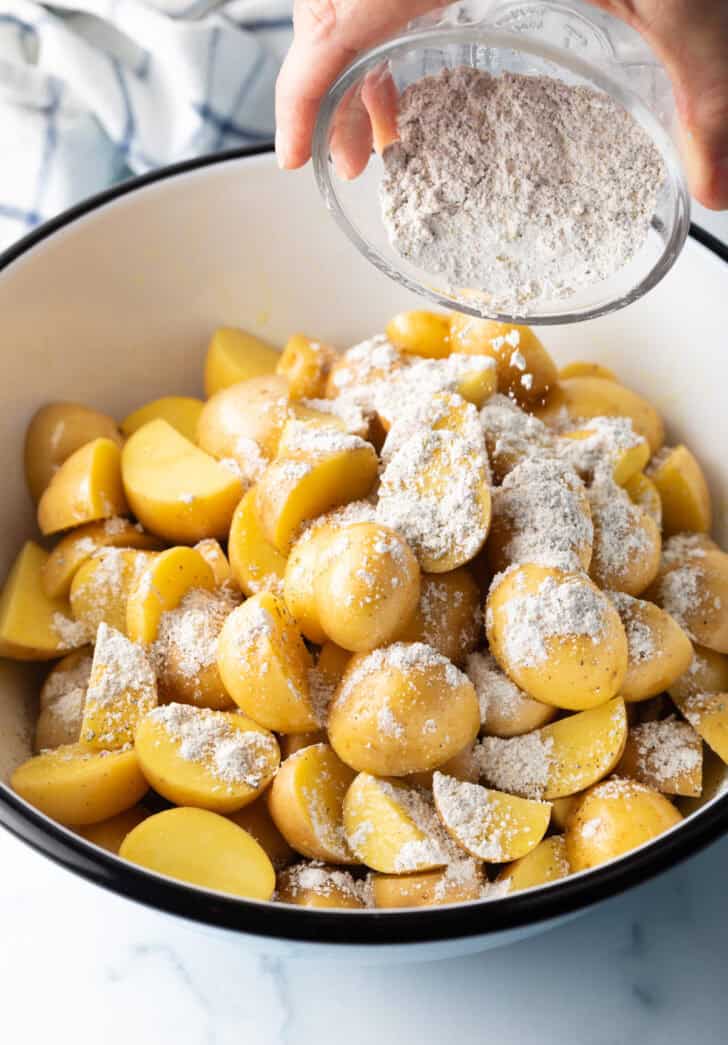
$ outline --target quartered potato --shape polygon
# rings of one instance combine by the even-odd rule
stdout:
[[[676,702],[696,695],[718,693],[728,693],[728,656],[695,644],[693,648],[693,658],[685,673],[668,687],[669,696]]]
[[[157,419],[142,426],[129,438],[122,451],[121,466],[124,489],[132,510],[147,531],[172,542],[193,543],[205,538],[226,538],[232,517],[243,491],[239,476],[188,440],[163,419]]]
[[[408,354],[430,358],[442,358],[448,356],[451,350],[451,342],[450,335],[451,315],[420,310],[396,314],[386,326],[386,334],[390,342],[400,351]]]
[[[671,695],[676,705],[696,732],[723,761],[728,765],[728,693],[706,693],[683,696]]]
[[[202,450],[218,459],[230,459],[236,462],[247,481],[252,482],[259,477],[265,467],[275,456],[283,427],[290,414],[288,386],[285,378],[273,373],[271,368],[271,373],[241,381],[212,395],[203,409],[198,423],[197,441]]]
[[[231,327],[220,327],[213,334],[208,347],[205,363],[204,376],[205,395],[209,398],[219,391],[237,383],[262,375],[273,374],[280,356],[279,350],[252,334],[240,329]]]
[[[550,722],[557,714],[557,708],[527,696],[503,671],[490,653],[477,651],[467,658],[465,670],[474,686],[479,703],[481,720],[481,733],[490,736],[507,738],[529,733]]]
[[[599,377],[578,376],[560,380],[556,386],[552,387],[544,405],[535,406],[535,414],[548,424],[556,423],[565,414],[574,421],[585,420],[602,416],[610,417],[622,416],[631,418],[634,430],[647,439],[653,454],[658,453],[664,442],[664,425],[661,417],[652,405],[638,394],[616,382]]]
[[[584,423],[584,427],[563,432],[557,445],[562,456],[572,463],[578,473],[586,480],[592,481],[596,475],[603,479],[608,478],[620,486],[626,485],[635,475],[640,474],[650,459],[650,448],[645,438],[632,431],[631,423],[622,418],[598,417]]]
[[[109,439],[121,445],[122,438],[114,419],[107,415],[79,404],[67,402],[54,402],[41,407],[33,417],[26,432],[24,452],[24,461],[26,480],[33,499],[38,501],[58,468],[74,453],[82,447],[98,439]]]
[[[480,590],[468,568],[463,567],[439,574],[422,574],[420,582],[420,597],[414,613],[396,636],[396,642],[419,642],[430,646],[455,664],[460,665],[478,644],[482,631],[482,620],[479,612]]]
[[[688,670],[693,659],[693,647],[687,636],[671,616],[653,603],[634,598],[624,593],[608,592],[609,597],[618,611],[627,636],[628,646],[628,669],[620,690],[621,696],[628,702],[641,701],[657,695],[668,689]]]
[[[136,730],[135,747],[142,771],[153,788],[176,805],[198,807],[221,813],[230,813],[254,801],[273,779],[278,769],[280,756],[278,745],[273,735],[243,715],[180,704],[166,704],[142,718]]]
[[[154,557],[141,574],[128,597],[126,609],[126,632],[132,641],[149,645],[155,641],[163,613],[177,608],[187,592],[197,589],[214,590],[215,582],[212,570],[200,553],[192,548],[179,546],[171,548]]]
[[[550,817],[550,804],[543,802],[533,801],[485,788],[479,785],[460,781],[438,772],[433,776],[433,793],[436,810],[445,828],[459,846],[475,858],[492,863],[504,863],[523,857],[538,845],[548,828]]]
[[[127,605],[130,594],[136,587],[143,574],[154,560],[154,553],[142,550],[112,548],[102,548],[79,567],[72,579],[70,593],[70,607],[74,619],[83,625],[88,635],[94,636],[100,624],[104,623],[125,634],[127,627]]]
[[[540,886],[562,879],[571,873],[563,835],[554,835],[542,840],[530,853],[511,863],[499,873],[496,881],[500,883],[508,883],[508,891],[511,893]]]
[[[126,515],[128,507],[122,482],[120,449],[117,442],[108,438],[99,438],[85,445],[68,457],[53,475],[38,504],[38,523],[41,533],[48,535],[93,521]]]
[[[356,774],[342,763],[328,744],[318,743],[301,749],[283,762],[267,795],[268,809],[277,828],[292,847],[304,856],[336,864],[346,864],[357,862],[346,841],[343,823],[343,805],[344,797]]]
[[[366,907],[366,882],[355,879],[351,873],[335,866],[301,863],[283,871],[279,876],[276,897],[280,902],[309,908],[328,909],[358,909]]]
[[[668,537],[681,532],[707,532],[711,529],[712,513],[710,494],[705,477],[698,461],[687,447],[680,445],[672,448],[664,447],[653,460],[647,474],[658,490],[661,502],[664,534]]]
[[[252,597],[232,612],[225,622],[218,640],[218,667],[223,683],[233,699],[245,713],[265,727],[280,733],[297,733],[315,730],[320,725],[311,698],[308,678],[313,661],[293,620],[281,598],[268,591]]]
[[[148,784],[141,770],[135,751],[131,748],[114,751],[98,751],[83,743],[62,746],[35,756],[17,768],[10,779],[11,787],[26,801],[51,818],[67,826],[87,825],[106,820],[134,806],[148,790]]]
[[[52,550],[42,572],[42,582],[45,593],[52,598],[69,596],[73,578],[78,569],[99,550],[106,547],[137,549],[158,550],[163,546],[157,537],[144,533],[141,527],[125,519],[115,518],[89,523],[74,529],[60,540]]]
[[[88,841],[114,854],[118,854],[120,848],[127,835],[151,814],[141,806],[133,806],[133,807],[106,820],[93,824],[82,826],[77,829],[79,834]]]
[[[702,789],[702,740],[689,723],[671,717],[667,719],[646,722],[632,726],[629,732],[624,753],[616,771],[619,776],[635,779],[664,794],[691,797],[700,796]]]
[[[660,566],[661,539],[659,529],[653,518],[632,502],[627,492],[612,481],[600,481],[593,484],[588,493],[593,529],[593,545],[589,573],[597,585],[604,590],[623,592],[638,597],[654,581]]]
[[[197,543],[194,548],[211,568],[215,582],[218,587],[229,585],[235,586],[232,570],[228,559],[218,540],[211,538],[206,538]]]
[[[445,869],[398,875],[376,874],[371,875],[371,888],[374,907],[381,908],[423,907],[477,900],[487,894],[487,886],[481,863],[464,856],[448,865]]]
[[[327,743],[328,741],[326,730],[322,729],[304,733],[284,734],[280,736],[279,741],[282,760],[286,760],[299,751],[306,747],[321,743]]]
[[[201,887],[250,899],[270,900],[275,888],[275,871],[265,851],[251,835],[225,817],[207,810],[192,808],[175,808],[150,816],[128,834],[118,851],[121,857],[157,873]]]
[[[165,421],[191,442],[196,442],[197,425],[204,405],[203,401],[192,397],[178,396],[166,396],[147,403],[131,413],[122,421],[120,427],[127,438],[148,422],[160,419]]]
[[[301,334],[296,334],[289,338],[276,363],[276,372],[287,379],[289,397],[295,401],[302,399],[315,399],[324,397],[329,373],[339,354],[330,346],[309,338]]]
[[[286,559],[268,540],[263,531],[256,505],[256,494],[254,486],[244,496],[233,514],[228,543],[228,551],[232,575],[244,594],[250,596],[263,591],[277,592],[281,589],[286,567]]]
[[[451,342],[451,351],[471,353],[489,356],[496,361],[499,393],[510,395],[520,406],[539,402],[557,384],[558,374],[555,363],[533,330],[528,327],[475,318],[465,314],[452,313],[450,326]]]
[[[665,544],[660,574],[646,595],[672,616],[694,642],[720,653],[728,654],[728,555],[702,534],[681,534],[669,539]]]
[[[81,740],[93,749],[104,751],[120,749],[133,743],[137,724],[157,705],[157,688],[154,670],[144,650],[119,632],[103,623],[99,625],[96,637],[91,672],[88,682],[81,726]]]
[[[40,692],[40,710],[36,724],[33,749],[35,753],[69,744],[77,743],[80,739],[87,685],[91,673],[92,659],[89,648],[85,647],[68,654],[53,666],[46,678]]]
[[[638,472],[622,485],[632,502],[636,505],[645,513],[653,519],[658,528],[662,530],[662,504],[659,492],[652,479],[647,476],[642,472]]]

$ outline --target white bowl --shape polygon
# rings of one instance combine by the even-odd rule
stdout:
[[[0,509],[0,574],[8,567],[22,540],[33,532],[33,515],[23,481],[21,453],[24,428],[39,403],[56,398],[92,403],[118,416],[162,393],[200,393],[202,361],[209,333],[217,324],[241,325],[279,342],[300,329],[344,347],[381,329],[391,314],[418,301],[367,263],[330,220],[309,171],[296,175],[279,173],[271,154],[238,155],[186,163],[113,189],[49,223],[0,257],[0,326],[6,388],[0,422],[0,470],[4,486]],[[0,783],[0,823],[47,856],[118,893],[224,932],[246,935],[260,948],[289,954],[317,952],[332,946],[371,957],[434,957],[484,949],[536,931],[664,870],[728,829],[728,796],[716,798],[673,831],[612,864],[546,887],[490,902],[409,911],[333,912],[248,902],[187,886],[129,865],[48,820]],[[559,361],[588,357],[612,366],[625,382],[650,398],[668,418],[670,440],[682,439],[697,451],[711,484],[718,513],[716,536],[728,545],[728,477],[724,391],[728,378],[728,259],[692,238],[674,269],[654,291],[627,310],[582,325],[550,329],[545,340]],[[26,756],[38,675],[35,669],[0,660],[0,780]]]

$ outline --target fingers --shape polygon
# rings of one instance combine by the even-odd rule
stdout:
[[[678,88],[676,95],[683,128],[683,153],[690,186],[693,194],[700,203],[709,208],[718,210],[728,208],[728,56],[725,70],[720,79],[697,92],[691,84],[690,89]],[[725,48],[728,55],[728,40]]]
[[[372,125],[369,113],[363,102],[361,93],[355,84],[347,93],[338,107],[333,121],[329,146],[332,159],[338,176],[349,181],[359,176],[366,167],[371,154],[373,138]]]
[[[362,101],[369,115],[373,132],[374,149],[380,154],[398,138],[397,119],[399,98],[396,86],[387,66],[383,64],[366,75],[362,88]]]

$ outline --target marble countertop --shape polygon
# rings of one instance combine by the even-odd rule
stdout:
[[[253,954],[245,943],[219,938],[108,894],[65,872],[0,830],[0,1040],[27,1045],[48,1041],[78,1045],[238,1045],[369,1045],[373,1040],[388,1045],[500,1042],[504,1045],[685,1045],[722,1045],[725,1041],[728,901],[725,886],[728,839],[724,839],[668,873],[562,927],[496,951],[450,961],[366,968],[345,962],[282,961]],[[698,209],[694,219],[728,242],[728,214],[714,216]]]

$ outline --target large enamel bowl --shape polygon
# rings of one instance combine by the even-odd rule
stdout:
[[[47,225],[0,257],[0,333],[5,389],[0,421],[0,572],[4,572],[33,522],[20,464],[23,433],[32,412],[43,400],[70,399],[97,405],[119,417],[143,401],[165,393],[199,393],[202,358],[211,329],[220,324],[244,326],[278,342],[300,329],[344,347],[381,329],[389,315],[417,301],[361,258],[327,214],[308,171],[295,175],[279,173],[271,154],[258,153],[191,162],[126,184],[92,200]],[[0,784],[0,823],[43,855],[119,894],[223,933],[235,933],[260,948],[285,954],[314,954],[335,946],[341,953],[381,957],[436,957],[484,949],[537,931],[667,869],[728,829],[728,796],[717,797],[667,835],[609,865],[550,886],[490,902],[395,912],[331,912],[244,901],[189,887],[122,862],[47,819]],[[725,388],[728,383],[728,263],[715,242],[692,236],[675,268],[652,293],[625,311],[582,325],[549,329],[545,340],[559,361],[585,357],[603,361],[665,412],[671,439],[682,439],[696,450],[705,467],[718,511],[716,536],[728,546],[728,463],[725,456]],[[36,669],[0,661],[0,781],[27,755],[38,675]]]

